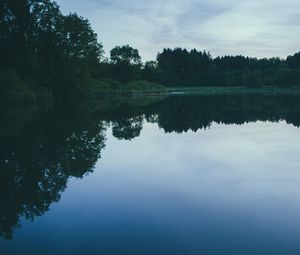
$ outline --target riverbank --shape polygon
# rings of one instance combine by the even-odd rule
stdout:
[[[298,87],[270,87],[272,86],[256,87],[253,88],[249,87],[245,87],[241,86],[239,87],[178,87],[166,88],[167,93],[173,94],[192,95],[190,94],[207,95],[214,95],[221,94],[219,95],[228,94],[260,94],[273,95],[271,94],[277,95],[275,94],[282,95],[300,95],[300,88]]]
[[[168,93],[168,88],[162,85],[152,82],[142,80],[129,82],[130,83],[123,84],[115,80],[108,79],[104,80],[93,80],[90,85],[88,90],[86,91],[85,96],[90,97],[96,97],[106,95],[137,95],[163,94]]]
[[[21,105],[44,104],[48,105],[55,104],[64,104],[70,101],[79,100],[86,98],[98,98],[104,96],[108,96],[116,95],[114,96],[125,95],[156,94],[167,93],[167,88],[159,84],[142,80],[132,81],[125,84],[112,79],[101,79],[97,80],[93,79],[86,79],[82,81],[73,81],[72,90],[64,91],[61,93],[57,90],[48,89],[51,87],[48,83],[35,81],[25,81],[21,79],[13,72],[7,71],[9,72],[0,72],[0,103],[15,105]],[[61,87],[63,87],[63,82],[61,81]]]
[[[101,80],[99,81],[94,81],[93,89],[87,94],[95,96],[102,94],[118,95],[127,94],[168,94],[172,95],[177,94],[189,95],[194,94],[202,95],[233,94],[263,94],[270,95],[274,94],[283,95],[300,95],[300,86],[288,86],[284,87],[272,86],[252,87],[240,86],[228,86],[230,87],[220,86],[214,87],[210,86],[188,87],[169,87],[159,84],[146,81],[134,81],[127,84],[122,84],[114,80]]]
[[[79,82],[73,84],[74,89],[63,95],[50,89],[47,85],[34,81],[30,82],[26,82],[20,79],[12,72],[0,72],[0,79],[1,84],[0,95],[0,103],[23,105],[56,105],[66,104],[70,101],[79,101],[83,99],[98,99],[107,96],[118,96],[145,95],[149,96],[154,95],[174,95],[178,94],[187,95],[199,95],[250,94],[275,95],[300,95],[300,87],[296,86],[282,87],[271,86],[253,87],[247,87],[243,86],[235,87],[227,87],[223,86],[213,87],[209,86],[189,87],[167,87],[156,83],[143,80],[132,81],[125,84],[112,79],[93,79],[81,81],[80,85],[75,85]]]

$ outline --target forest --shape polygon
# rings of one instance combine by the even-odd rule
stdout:
[[[75,98],[79,98],[107,90],[151,90],[160,89],[164,87],[196,87],[225,86],[232,87],[236,86],[257,87],[266,86],[279,87],[291,87],[300,86],[300,52],[286,58],[265,58],[261,59],[241,56],[232,56],[212,57],[210,52],[195,49],[189,50],[181,48],[169,49],[164,49],[156,55],[156,60],[143,63],[138,50],[128,45],[118,46],[111,50],[109,58],[105,57],[103,47],[97,35],[93,30],[89,21],[75,13],[63,15],[57,3],[50,0],[0,0],[0,101],[11,103],[53,102],[63,102]]]

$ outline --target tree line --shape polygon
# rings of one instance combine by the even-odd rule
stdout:
[[[97,35],[93,30],[88,20],[75,13],[63,15],[55,1],[47,0],[0,0],[0,99],[15,98],[33,100],[40,97],[44,98],[66,99],[74,96],[83,95],[88,91],[99,81],[120,87],[129,82],[143,80],[168,86],[300,86],[300,52],[285,59],[276,58],[260,59],[241,56],[227,56],[213,58],[209,52],[194,49],[190,50],[180,48],[166,49],[157,54],[156,60],[143,63],[139,51],[128,45],[118,46],[111,50],[109,58],[105,58],[102,44],[98,40]]]
[[[202,52],[195,49],[188,51],[185,49],[177,48],[175,49],[164,49],[163,52],[158,54],[157,59],[157,65],[156,74],[159,80],[168,85],[173,86],[248,86],[252,87],[259,86],[300,86],[300,54],[298,53],[285,59],[275,58],[268,58],[260,59],[241,56],[227,56],[212,58],[209,52]]]

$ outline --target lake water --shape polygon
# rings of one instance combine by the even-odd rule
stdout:
[[[237,254],[241,255],[248,254],[300,254],[300,129],[300,96],[251,95],[183,96],[160,97],[110,98],[40,113],[30,110],[1,113],[0,138],[0,255],[29,254],[63,254],[150,254]]]

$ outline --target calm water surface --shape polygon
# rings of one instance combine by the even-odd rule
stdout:
[[[300,98],[296,96],[240,96],[175,96],[164,98],[111,99],[104,102],[90,103],[46,113],[6,113],[1,115],[0,176],[0,254],[113,254],[300,254],[300,129]]]

